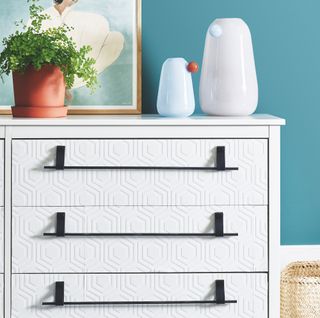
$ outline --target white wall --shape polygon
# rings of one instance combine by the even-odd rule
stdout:
[[[317,245],[313,246],[281,246],[281,267],[282,269],[289,264],[296,261],[320,261],[320,245]]]

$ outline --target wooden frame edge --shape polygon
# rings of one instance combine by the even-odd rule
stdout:
[[[1,109],[0,107],[0,115],[12,115],[12,111],[9,109]]]

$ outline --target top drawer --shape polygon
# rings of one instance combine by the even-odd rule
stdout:
[[[0,140],[0,206],[3,207],[4,205],[4,141],[2,140]]]
[[[266,139],[184,139],[180,140],[168,139],[151,140],[131,139],[122,140],[112,139],[108,140],[13,140],[13,206],[43,206],[148,205],[262,205],[267,205],[267,164],[268,144]],[[56,146],[65,146],[65,166],[73,168],[66,170],[44,169],[44,166],[56,166]],[[216,167],[224,161],[217,158],[217,147],[225,147],[225,167],[238,167],[238,170],[228,170],[224,171],[191,169],[192,168]],[[160,169],[165,168],[173,167],[173,169]],[[142,169],[133,169],[138,166]],[[154,167],[159,169],[149,169]]]

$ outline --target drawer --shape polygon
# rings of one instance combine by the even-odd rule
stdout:
[[[3,207],[4,205],[4,141],[2,140],[0,140],[0,207]]]
[[[183,207],[111,206],[109,207],[33,207],[13,207],[13,234],[12,240],[13,258],[13,273],[75,272],[176,272],[251,271],[268,271],[267,218],[267,207],[259,206],[189,206]],[[43,236],[45,232],[48,236]]]
[[[91,317],[98,318],[112,317],[117,318],[167,318],[190,317],[205,318],[220,317],[237,318],[241,317],[252,318],[267,318],[267,274],[191,274],[121,275],[117,274],[83,275],[33,274],[23,275],[13,275],[12,282],[13,286],[12,317],[17,318],[25,317],[32,318],[68,318],[72,317],[83,318]],[[214,300],[222,300],[224,295],[226,301],[237,301],[237,303],[213,304]],[[131,302],[157,302],[153,305],[135,304]],[[190,304],[182,304],[178,302],[190,302]],[[198,303],[203,301],[208,302],[207,304]],[[163,304],[163,302],[170,302],[170,304]],[[118,302],[124,302],[121,306]],[[65,305],[55,306],[63,303]],[[56,290],[58,295],[55,297]]]
[[[267,165],[268,143],[266,139],[200,139],[124,140],[13,140],[13,206],[66,206],[157,205],[161,206],[174,205],[268,205],[267,188],[268,178]],[[44,169],[44,166],[55,167],[58,146],[65,146],[65,157],[62,152],[58,152],[59,166],[68,166],[67,170]],[[230,168],[238,168],[238,170],[213,171],[223,166],[223,150],[225,154],[225,167]]]
[[[0,273],[4,273],[4,208],[1,207],[0,210]],[[0,285],[0,289],[2,288]]]

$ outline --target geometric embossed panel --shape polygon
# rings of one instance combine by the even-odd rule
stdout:
[[[12,312],[12,318],[188,318],[267,318],[267,274],[167,274],[145,275],[124,274],[78,275],[57,274],[43,275],[39,274],[27,275],[13,275],[12,282],[13,287]],[[63,307],[41,306],[43,301],[53,302],[54,285],[56,281],[65,281],[65,301],[178,301],[211,300],[215,298],[214,284],[217,279],[225,279],[225,286],[226,300],[237,300],[238,304],[214,305],[191,305],[187,306],[179,305],[149,306],[138,305],[110,306],[79,306]]]
[[[0,208],[0,273],[4,273],[4,208]],[[0,285],[0,290],[2,290],[2,288]],[[2,277],[0,276],[1,279],[0,280],[1,282]]]
[[[171,139],[149,140],[125,139],[127,140],[13,140],[13,206],[98,206],[169,205],[268,205],[267,189],[268,183],[267,169],[268,147],[267,139],[185,139],[179,140]],[[198,166],[216,166],[216,146],[226,146],[226,165],[230,167],[239,167],[239,171],[198,171],[156,170],[82,170],[50,171],[42,169],[44,165],[54,165],[56,145],[66,145],[66,165],[105,166],[175,166],[179,167]]]
[[[0,140],[0,207],[3,207],[4,205],[4,141],[2,140]]]
[[[13,258],[13,273],[57,273],[75,272],[80,273],[109,272],[228,272],[268,271],[267,219],[267,207],[261,206],[155,206],[111,206],[107,207],[35,207],[13,207],[13,236],[12,240]],[[66,212],[66,232],[73,233],[207,233],[214,232],[214,212],[224,212],[224,233],[239,233],[238,237],[206,238],[186,237],[166,238],[142,237],[130,238],[108,237],[42,237],[44,232],[55,232],[57,212]]]

